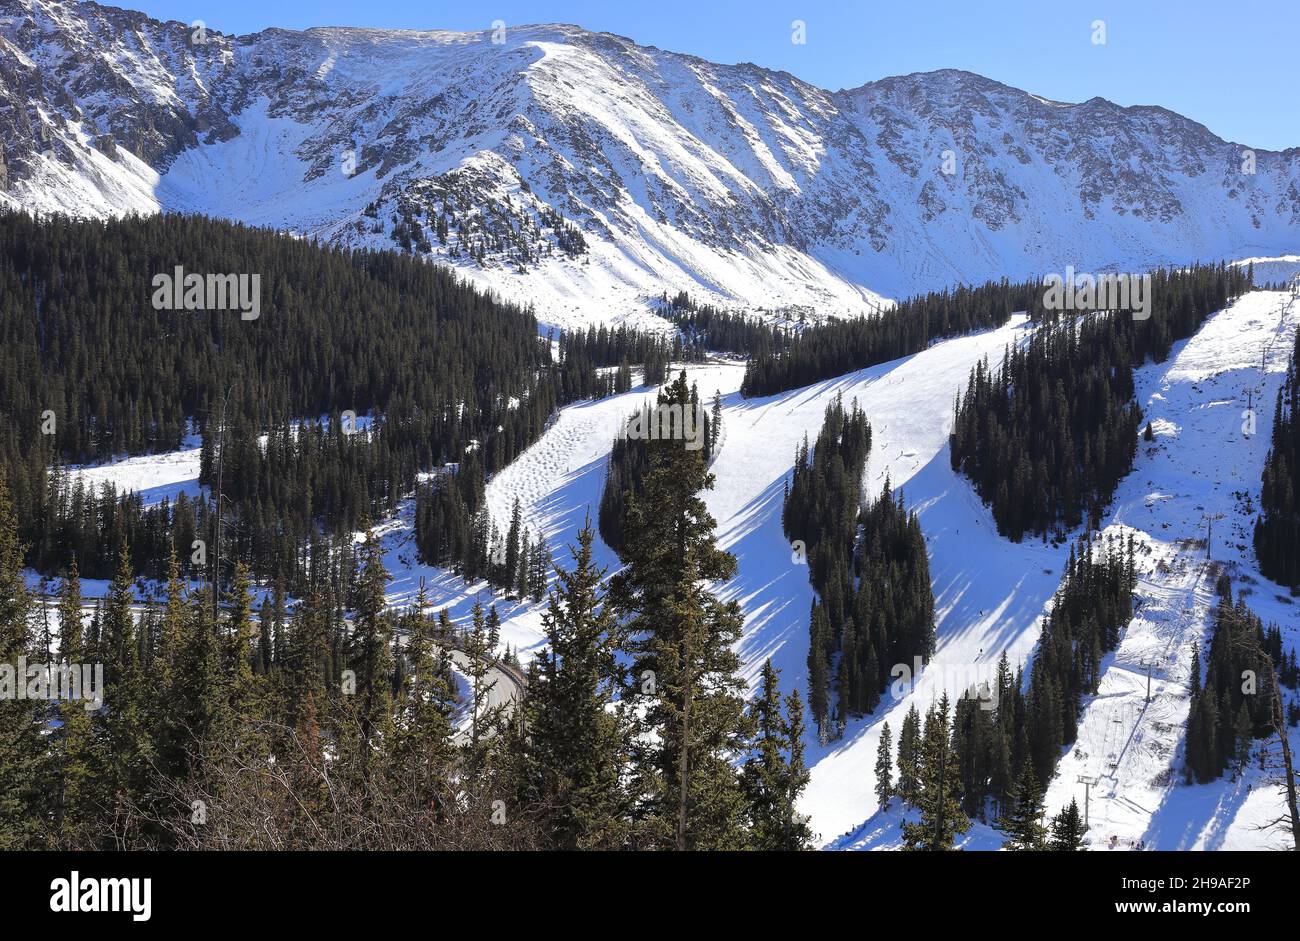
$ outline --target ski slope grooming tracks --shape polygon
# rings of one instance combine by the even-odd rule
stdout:
[[[523,527],[544,538],[556,564],[568,568],[573,563],[567,547],[575,544],[588,513],[595,527],[611,445],[628,418],[643,402],[653,402],[658,387],[642,386],[628,393],[569,405],[560,410],[542,437],[487,483],[488,512],[503,534],[508,527],[515,498],[519,499]],[[541,617],[547,604],[501,598],[484,582],[468,584],[448,569],[419,563],[414,540],[414,501],[404,501],[397,518],[375,528],[384,544],[385,564],[394,577],[387,594],[389,604],[406,605],[413,602],[423,578],[431,606],[447,609],[458,625],[468,618],[475,600],[496,605],[502,620],[501,641],[517,650],[524,663],[536,653],[544,639]],[[671,375],[685,368],[688,382],[696,382],[705,407],[718,390],[725,396],[738,390],[744,371],[743,363],[723,362],[672,366]],[[593,547],[595,562],[613,572],[619,568],[618,556],[597,535]]]
[[[508,527],[514,499],[520,499],[522,524],[545,537],[555,562],[566,567],[571,563],[567,547],[574,544],[588,514],[595,525],[611,447],[629,417],[643,403],[653,403],[658,387],[641,386],[630,392],[598,400],[581,402],[561,410],[541,439],[493,477],[487,488],[488,509],[500,528]],[[744,374],[744,364],[729,362],[671,366],[670,378],[685,370],[688,383],[696,383],[703,407],[707,410],[716,392],[729,396],[738,390]],[[594,548],[597,563],[613,571],[620,565],[617,557],[597,535]]]
[[[1264,622],[1280,625],[1288,648],[1297,642],[1297,613],[1285,590],[1261,577],[1252,549],[1253,520],[1257,514],[1263,464],[1270,446],[1272,414],[1294,340],[1300,303],[1279,292],[1253,292],[1208,320],[1194,337],[1175,346],[1167,363],[1147,366],[1137,372],[1137,396],[1156,434],[1155,443],[1140,442],[1134,471],[1120,483],[1105,534],[1139,533],[1137,610],[1116,651],[1106,659],[1098,694],[1085,704],[1077,742],[1063,758],[1046,796],[1049,813],[1075,798],[1084,804],[1083,776],[1095,780],[1090,797],[1093,847],[1106,848],[1113,834],[1122,849],[1137,841],[1161,850],[1284,848],[1285,835],[1261,827],[1282,812],[1282,799],[1255,758],[1241,779],[1224,778],[1205,785],[1184,785],[1182,772],[1193,642],[1208,650],[1217,572],[1229,573],[1234,587]],[[1248,432],[1248,401],[1255,409],[1255,433]],[[1206,559],[1207,522],[1213,517],[1213,539]],[[1147,702],[1147,668],[1152,696]]]

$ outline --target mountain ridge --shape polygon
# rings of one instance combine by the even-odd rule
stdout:
[[[458,267],[469,279],[511,300],[536,303],[541,319],[562,326],[615,319],[663,326],[651,311],[665,290],[779,319],[860,313],[896,297],[957,283],[1064,270],[1112,270],[1226,257],[1294,253],[1300,245],[1300,149],[1250,151],[1255,173],[1244,173],[1247,150],[1160,106],[1055,102],[965,70],[945,69],[879,79],[835,92],[753,64],[725,65],[561,23],[510,27],[497,45],[492,30],[469,32],[320,27],[232,36],[209,28],[195,45],[193,27],[109,6],[41,0],[0,0],[0,203],[97,216],[165,210],[201,212],[314,236],[341,246],[399,247]]]

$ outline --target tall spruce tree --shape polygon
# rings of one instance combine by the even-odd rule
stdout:
[[[548,644],[537,659],[526,695],[522,798],[543,819],[557,846],[566,849],[615,849],[626,844],[628,807],[620,776],[627,758],[629,724],[617,696],[622,679],[617,657],[618,627],[601,587],[604,573],[593,560],[594,531],[589,519],[579,533],[577,545],[570,548],[574,568],[558,571],[558,582],[542,620]]]
[[[921,740],[921,732],[920,717],[915,704],[911,704],[905,717],[899,735],[897,756],[898,780],[896,791],[902,801],[915,805],[920,784]]]
[[[1014,804],[1009,814],[998,822],[1007,836],[1002,849],[1013,851],[1033,851],[1045,849],[1047,832],[1042,820],[1043,810],[1043,795],[1036,775],[1030,763],[1026,762],[1016,789]]]
[[[1047,848],[1054,851],[1071,852],[1083,850],[1085,830],[1080,812],[1076,800],[1072,799],[1070,803],[1052,818],[1050,839]]]
[[[919,812],[919,821],[906,821],[902,827],[904,848],[908,850],[945,851],[954,849],[956,838],[968,830],[971,825],[961,806],[960,775],[956,752],[951,743],[949,723],[950,704],[946,693],[927,713],[920,754],[918,791],[914,804]]]
[[[892,776],[891,731],[888,722],[885,722],[878,742],[875,769],[876,782],[875,787],[875,792],[882,810],[888,810],[890,800],[893,794]]]
[[[611,598],[624,622],[633,667],[633,688],[647,696],[642,719],[649,741],[639,769],[646,792],[641,794],[644,840],[651,845],[680,849],[732,849],[744,845],[745,802],[733,761],[745,750],[747,727],[738,658],[732,646],[741,635],[744,620],[737,602],[721,603],[706,584],[728,580],[735,574],[736,558],[714,545],[714,522],[699,494],[714,484],[699,451],[686,448],[681,428],[670,436],[647,442],[651,466],[640,493],[631,495],[627,513],[625,568],[612,580]],[[659,404],[671,410],[692,407],[684,372],[659,394]]]
[[[750,827],[746,846],[761,850],[797,850],[806,848],[811,840],[807,822],[795,810],[795,800],[809,778],[803,765],[800,715],[803,704],[796,697],[787,702],[789,719],[783,718],[778,672],[768,659],[764,664],[758,693],[750,704],[750,718],[756,734],[752,753],[743,766],[741,780],[749,808]]]
[[[355,700],[362,736],[367,738],[382,727],[389,713],[392,665],[391,647],[393,628],[385,597],[386,585],[392,579],[383,564],[381,545],[373,533],[368,533],[362,548],[356,617],[348,643],[348,661],[356,680]]]
[[[39,699],[19,698],[17,686],[28,684],[28,677],[17,670],[21,660],[34,653],[29,626],[31,598],[23,576],[23,548],[19,542],[17,520],[4,474],[0,469],[0,695],[4,696],[0,703],[0,849],[39,849],[41,840],[43,775],[40,757],[45,751],[42,743],[43,705]]]

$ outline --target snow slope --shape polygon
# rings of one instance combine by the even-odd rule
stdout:
[[[1176,345],[1168,361],[1137,370],[1137,396],[1157,436],[1155,444],[1141,444],[1134,471],[1121,482],[1101,537],[1136,535],[1140,549],[1135,617],[1123,633],[1118,649],[1106,658],[1098,694],[1086,702],[1076,743],[1063,757],[1046,796],[1045,807],[1052,814],[1074,798],[1084,807],[1085,791],[1080,775],[1098,781],[1089,789],[1093,848],[1104,850],[1113,834],[1123,850],[1140,841],[1150,849],[1262,849],[1282,846],[1282,834],[1259,827],[1282,812],[1281,798],[1268,773],[1253,766],[1241,780],[1185,786],[1179,772],[1188,706],[1187,686],[1193,641],[1206,648],[1214,600],[1214,575],[1205,563],[1205,515],[1224,514],[1215,524],[1212,554],[1263,621],[1281,625],[1287,645],[1298,642],[1297,614],[1286,592],[1259,575],[1250,543],[1263,463],[1269,447],[1272,410],[1294,339],[1300,304],[1281,292],[1254,292],[1208,320],[1194,337]],[[924,511],[921,518],[931,545],[936,601],[942,609],[942,560],[952,552],[977,559],[981,576],[995,576],[1017,551],[1024,551],[1012,607],[1000,615],[993,647],[985,646],[981,663],[1007,649],[1013,666],[1024,663],[1036,641],[1040,619],[1058,580],[1062,553],[1031,542],[1017,548],[998,537],[984,538],[993,523],[981,506],[985,527],[977,536],[945,544]],[[871,727],[844,746],[843,770],[825,779],[825,801],[835,806],[813,819],[840,820],[855,805],[866,820],[830,844],[840,849],[897,849],[899,812],[874,813],[874,749],[879,721],[888,718],[897,733],[901,707],[885,705],[870,719]],[[939,618],[939,651],[926,670],[957,675],[917,693],[921,712],[943,686],[953,697],[967,686],[961,666],[972,656],[952,643],[952,634],[987,636],[986,629],[949,616]],[[966,848],[996,848],[1000,841],[991,829],[977,824],[966,837]],[[1249,389],[1258,415],[1254,434],[1242,434]],[[954,487],[971,496],[969,485],[944,468]],[[1146,704],[1146,664],[1152,664],[1152,701]],[[1033,566],[1056,573],[1043,584]],[[996,567],[987,552],[1001,550],[1004,557]],[[819,765],[808,798],[817,798]]]
[[[1031,327],[1017,314],[1004,328],[941,342],[916,355],[779,395],[743,401],[737,393],[744,367],[725,361],[686,368],[705,400],[722,392],[724,429],[712,469],[718,484],[705,496],[723,546],[738,555],[738,574],[721,592],[741,604],[747,624],[740,648],[751,685],[767,657],[782,671],[782,687],[806,689],[807,628],[812,595],[807,568],[797,563],[781,529],[782,490],[805,434],[815,438],[824,410],[838,396],[861,403],[873,426],[873,445],[865,475],[865,497],[877,494],[886,476],[918,512],[928,543],[937,617],[937,653],[913,683],[890,692],[873,715],[850,721],[843,738],[826,746],[807,742],[812,779],[800,805],[825,844],[837,848],[897,848],[899,811],[877,814],[874,792],[874,753],[883,721],[896,731],[911,704],[923,710],[945,690],[952,697],[991,675],[1003,650],[1015,667],[1031,658],[1042,618],[1060,579],[1067,548],[1030,541],[1017,545],[998,536],[990,514],[965,480],[951,471],[946,445],[953,397],[981,357],[996,363],[1007,345],[1024,341]],[[1249,540],[1274,401],[1300,314],[1300,302],[1279,317],[1284,294],[1257,291],[1210,318],[1195,337],[1176,345],[1169,360],[1137,371],[1138,395],[1158,440],[1140,447],[1135,470],[1122,482],[1104,530],[1110,535],[1135,531],[1142,546],[1136,616],[1106,664],[1099,695],[1087,702],[1077,743],[1064,757],[1046,799],[1051,812],[1083,792],[1078,775],[1096,776],[1089,809],[1097,839],[1140,840],[1159,849],[1263,848],[1277,844],[1277,835],[1253,829],[1280,809],[1263,771],[1204,786],[1183,786],[1169,769],[1177,767],[1186,712],[1187,666],[1193,639],[1204,643],[1214,584],[1203,562],[1204,513],[1225,515],[1214,528],[1213,559],[1227,567],[1261,618],[1283,625],[1288,643],[1297,642],[1297,615],[1287,594],[1261,577],[1251,559]],[[587,513],[595,514],[611,443],[625,418],[654,391],[644,386],[629,393],[563,408],[541,439],[488,483],[488,506],[503,527],[518,496],[525,526],[545,537],[556,561],[563,564]],[[450,572],[416,562],[409,501],[395,518],[378,527],[391,573],[390,603],[409,604],[423,579],[432,604],[463,621],[475,599],[496,603],[504,621],[501,640],[526,660],[541,644],[541,605],[497,599],[485,584],[468,585]],[[180,461],[165,455],[92,471],[119,484],[186,486],[167,472]],[[995,849],[1001,842],[996,830],[977,824],[964,840],[968,849]],[[1246,390],[1261,407],[1254,435],[1241,434]],[[1146,706],[1143,660],[1153,663],[1153,702]],[[614,571],[618,558],[598,539],[597,560]]]
[[[1260,619],[1280,625],[1288,648],[1300,641],[1300,620],[1290,594],[1262,577],[1253,556],[1252,535],[1277,393],[1294,343],[1300,302],[1286,293],[1255,292],[1209,320],[1195,336],[1176,347],[1168,362],[1139,372],[1136,393],[1157,435],[1155,444],[1141,444],[1134,471],[1121,483],[1106,532],[1139,531],[1144,549],[1136,598],[1138,611],[1106,665],[1098,695],[1086,705],[1078,741],[1062,761],[1046,797],[1049,808],[1083,798],[1079,775],[1100,780],[1091,793],[1091,818],[1098,840],[1140,840],[1157,849],[1237,849],[1286,848],[1286,835],[1258,827],[1283,812],[1279,789],[1266,783],[1277,771],[1261,772],[1256,763],[1241,780],[1186,786],[1181,781],[1182,738],[1189,706],[1189,672],[1193,642],[1208,650],[1216,574],[1223,569]],[[1221,516],[1215,522],[1206,560],[1207,517]],[[1248,432],[1248,400],[1256,414],[1254,434]],[[1151,702],[1146,702],[1146,664],[1151,666]],[[1270,765],[1275,764],[1278,748],[1272,743]]]

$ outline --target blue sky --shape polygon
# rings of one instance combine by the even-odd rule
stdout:
[[[1274,150],[1300,144],[1300,0],[1129,0],[1122,2],[1059,0],[889,0],[653,0],[473,0],[456,3],[401,0],[222,0],[115,0],[156,17],[191,22],[198,19],[226,33],[249,33],[271,26],[291,28],[334,25],[427,29],[485,29],[498,19],[510,24],[564,22],[628,36],[636,41],[723,62],[747,61],[787,71],[827,89],[853,87],[884,76],[949,67],[970,70],[1052,99],[1078,102],[1098,95],[1124,105],[1157,104],[1191,117],[1228,140]],[[794,20],[806,23],[806,44],[791,42]],[[1106,44],[1094,44],[1092,22],[1105,21]]]

